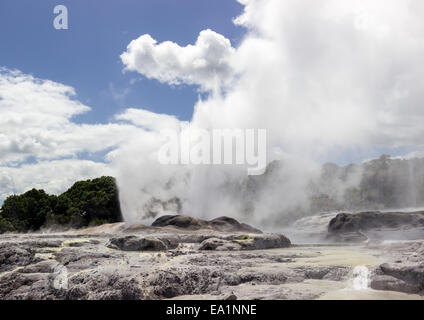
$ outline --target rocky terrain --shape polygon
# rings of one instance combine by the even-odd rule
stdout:
[[[370,239],[375,240],[381,239],[402,240],[408,240],[423,239],[424,221],[424,211],[410,212],[388,212],[371,211],[352,214],[344,213],[339,213],[329,222],[328,229],[328,233],[327,237],[332,238],[337,241],[360,242]]]
[[[422,299],[424,292],[424,239],[399,240],[399,230],[410,228],[423,230],[419,217],[414,214],[409,218],[398,218],[409,222],[394,225],[385,215],[381,215],[382,221],[365,230],[361,225],[361,219],[380,219],[371,213],[357,215],[332,215],[321,219],[314,217],[297,225],[300,230],[302,225],[310,225],[316,231],[324,230],[321,234],[323,241],[318,244],[297,244],[295,236],[291,241],[284,235],[266,233],[228,217],[222,217],[209,221],[181,215],[160,217],[150,226],[139,225],[126,228],[123,222],[80,230],[57,233],[5,234],[0,236],[0,299],[7,299]],[[390,230],[395,231],[396,241],[387,241]],[[325,221],[325,228],[314,226],[315,221]],[[352,237],[359,232],[363,237]]]

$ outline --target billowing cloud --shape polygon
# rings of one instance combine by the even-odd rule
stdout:
[[[223,84],[229,83],[234,75],[232,60],[235,50],[231,45],[230,41],[223,36],[209,29],[200,32],[195,44],[182,47],[175,43],[170,41],[159,43],[148,34],[140,36],[129,44],[126,51],[121,56],[121,60],[125,66],[125,70],[138,72],[150,79],[155,79],[161,82],[176,85],[183,83],[193,85],[197,85],[206,90],[210,90]]]
[[[424,147],[424,62],[424,3],[420,0],[343,0],[239,0],[244,6],[244,12],[233,21],[246,28],[246,36],[237,48],[218,51],[229,53],[227,72],[212,72],[216,77],[215,83],[223,84],[232,75],[237,74],[221,96],[217,91],[196,104],[192,121],[193,125],[206,128],[267,128],[269,151],[286,162],[273,183],[269,183],[258,192],[259,199],[254,205],[252,216],[258,221],[271,219],[287,212],[296,211],[312,173],[304,172],[304,168],[311,168],[323,161],[336,161],[348,154],[361,154],[367,159],[367,153],[377,149],[388,151],[403,148],[418,150]],[[122,58],[126,68],[170,84],[181,83],[197,84],[211,91],[210,78],[210,68],[200,76],[194,58],[186,59],[198,44],[183,48],[171,42],[157,43],[147,34],[131,43]],[[235,185],[240,181],[238,173],[218,173],[216,168],[192,168],[191,173],[192,178],[185,187],[185,193],[179,190],[173,194],[185,194],[189,211],[196,215],[212,217],[223,213],[223,207],[233,215],[240,213],[239,209],[246,200],[231,196],[227,206],[223,206],[225,196],[231,194],[224,186]],[[123,198],[129,203],[127,216],[134,220],[143,216],[142,203],[135,197],[127,197]],[[128,184],[128,190],[143,189],[145,185],[141,178],[132,176]],[[217,57],[214,46],[203,46],[201,57]],[[134,162],[131,172],[143,171]],[[119,182],[125,184],[125,176]]]
[[[422,104],[424,100],[424,64],[421,57],[424,53],[424,44],[422,36],[424,29],[422,2],[415,0],[402,1],[346,1],[328,0],[319,2],[307,0],[268,1],[242,0],[246,10],[234,21],[248,28],[249,34],[237,49],[237,60],[242,66],[243,76],[222,102],[216,103],[213,99],[202,105],[208,111],[232,113],[224,118],[235,119],[237,126],[257,126],[267,128],[274,143],[291,152],[302,152],[304,156],[325,157],[329,160],[337,158],[336,152],[345,153],[346,149],[382,147],[389,148],[411,145],[418,147],[422,145],[424,130],[421,124],[424,119]]]

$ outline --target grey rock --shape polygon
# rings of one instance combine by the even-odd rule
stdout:
[[[45,260],[34,264],[28,265],[24,267],[20,270],[20,272],[25,273],[49,273],[53,272],[54,268],[59,264],[57,261],[53,260]]]
[[[20,299],[30,300],[59,299],[63,296],[63,291],[55,289],[53,285],[55,274],[53,273],[54,267],[59,264],[55,261],[52,260],[48,261],[43,261],[32,265],[19,268],[11,272],[4,274],[0,277],[0,299],[14,299],[22,300]]]
[[[307,279],[315,279],[320,280],[324,278],[329,272],[329,268],[315,268],[317,269],[310,270],[306,270],[305,275]]]
[[[60,247],[62,243],[62,240],[35,240],[31,241],[25,241],[21,244],[27,247],[34,248],[43,248],[47,247],[54,248]]]
[[[54,255],[56,260],[61,264],[67,267],[70,271],[75,272],[89,268],[92,268],[100,264],[104,261],[111,259],[119,259],[122,257],[118,255],[114,256],[110,254],[82,250],[82,248],[63,248],[62,250]]]
[[[11,270],[19,266],[25,266],[32,263],[36,260],[35,255],[35,251],[32,249],[25,246],[19,246],[7,244],[2,244],[0,247],[0,272]]]
[[[172,226],[189,230],[197,230],[208,227],[208,222],[194,217],[181,215],[165,215],[156,219],[152,224],[152,226],[157,227],[161,227]]]
[[[88,270],[71,276],[69,280],[70,289],[66,291],[65,299],[76,300],[86,299],[95,300],[139,300],[145,298],[141,285],[135,274],[130,273],[125,270],[113,269],[106,269],[101,272],[97,272],[93,270]]]
[[[223,300],[227,300],[229,301],[233,300],[237,300],[237,296],[232,292],[230,294],[225,296],[223,299]]]
[[[162,241],[156,238],[152,237],[123,236],[125,237],[119,237],[111,238],[107,246],[107,247],[120,250],[127,251],[164,251],[168,249],[168,246]]]
[[[114,234],[92,234],[88,231],[48,234],[21,234],[0,236],[0,253],[5,264],[0,264],[0,299],[178,299],[182,298],[219,299],[229,298],[246,299],[313,299],[329,292],[335,292],[349,285],[352,276],[350,263],[350,251],[369,264],[369,268],[374,268],[371,278],[371,287],[377,290],[393,290],[402,292],[423,294],[422,268],[424,255],[424,241],[375,243],[351,245],[300,245],[285,249],[291,243],[284,235],[217,231],[211,228],[198,230],[188,230],[172,228],[149,227],[129,233],[122,228]],[[118,245],[131,250],[145,248],[142,239],[152,239],[162,248],[167,247],[167,252],[153,251],[140,252],[120,250]],[[83,247],[51,246],[66,241],[86,241]],[[59,288],[54,284],[58,274],[65,274],[68,286]],[[394,292],[378,292],[378,297],[392,297]],[[374,265],[381,259],[389,263],[381,265]],[[202,246],[209,250],[196,250]],[[105,244],[112,246],[114,250],[108,249]],[[157,248],[154,244],[150,249]]]
[[[420,285],[406,282],[397,278],[387,275],[378,275],[373,277],[370,284],[370,287],[375,290],[380,290],[395,291],[413,294],[419,293],[422,289]]]
[[[217,273],[214,277],[214,271],[210,268],[203,268],[199,269],[189,268],[171,268],[170,270],[157,272],[151,279],[149,283],[149,287],[152,287],[151,297],[162,298],[172,298],[178,296],[184,295],[203,294],[215,290],[217,286]]]
[[[412,228],[419,227],[424,227],[424,211],[414,212],[386,212],[372,211],[370,212],[362,212],[353,214],[345,213],[341,213],[331,220],[328,227],[329,233],[356,232],[361,231],[385,228],[395,228],[408,227]]]
[[[179,240],[173,237],[162,237],[160,236],[156,238],[161,241],[166,245],[167,249],[175,249],[177,248],[179,244]]]
[[[263,232],[246,224],[238,222],[237,220],[232,218],[223,216],[212,220],[208,221],[193,217],[189,216],[179,215],[167,215],[157,218],[152,224],[153,227],[166,227],[170,226],[180,228],[180,229],[191,230],[210,229],[222,232],[236,232],[259,233]]]
[[[240,250],[242,246],[234,242],[227,240],[215,238],[211,238],[204,240],[200,245],[199,250],[210,250],[225,251]]]
[[[289,239],[283,235],[277,234],[250,234],[248,235],[239,235],[231,238],[233,242],[235,242],[241,246],[241,250],[259,250],[264,249],[285,248],[290,247],[291,243]]]
[[[235,219],[229,217],[221,216],[223,217],[216,218],[208,222],[211,227],[215,230],[223,232],[236,232],[257,233],[262,233],[262,231],[244,223],[240,223]]]
[[[361,232],[357,231],[358,232],[344,232],[330,233],[327,237],[327,239],[330,239],[336,242],[351,243],[360,243],[365,242],[369,240],[369,238]]]
[[[203,241],[200,246],[198,250],[214,250],[221,251],[244,250],[257,250],[279,248],[284,248],[288,247],[292,244],[289,239],[282,235],[274,234],[251,234],[247,235],[232,235],[222,238],[210,238]]]
[[[414,264],[410,265],[406,264],[393,264],[385,263],[380,266],[381,271],[384,275],[388,275],[401,280],[407,283],[419,287],[420,291],[424,289],[424,263],[422,262],[419,264]]]

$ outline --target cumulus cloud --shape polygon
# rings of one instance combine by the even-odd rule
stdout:
[[[91,109],[74,99],[75,93],[73,88],[52,81],[39,79],[18,71],[13,71],[3,68],[0,72],[0,165],[19,163],[30,157],[38,159],[54,159],[60,157],[76,156],[79,152],[96,152],[116,146],[134,131],[134,126],[113,123],[95,125],[77,124],[72,121],[73,116],[87,112]]]
[[[150,79],[155,79],[161,82],[176,85],[183,83],[193,85],[198,85],[205,90],[211,90],[223,84],[228,84],[232,79],[234,73],[232,61],[235,50],[228,39],[221,35],[209,29],[201,31],[195,44],[182,47],[175,43],[170,41],[159,43],[148,34],[143,35],[133,41],[128,45],[127,49],[121,56],[121,60],[125,66],[125,70],[138,72]]]
[[[177,123],[176,117],[156,115],[140,109],[130,109],[117,116],[115,122],[103,124],[76,124],[71,117],[90,111],[89,107],[75,99],[75,90],[71,87],[52,81],[38,78],[15,70],[0,68],[0,202],[9,194],[20,193],[32,188],[43,188],[52,193],[61,193],[77,180],[112,174],[114,169],[110,162],[116,150],[133,136],[141,137],[158,124]],[[81,158],[82,153],[86,157],[96,153],[105,153],[105,158],[97,162]]]

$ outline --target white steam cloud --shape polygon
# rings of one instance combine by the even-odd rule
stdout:
[[[130,224],[151,218],[151,198],[156,199],[154,212],[166,212],[166,202],[175,197],[182,199],[183,212],[203,217],[212,217],[221,215],[244,216],[254,223],[271,222],[284,212],[290,212],[301,206],[305,199],[305,189],[311,179],[319,174],[317,161],[337,159],[346,152],[378,147],[387,149],[407,146],[416,150],[422,149],[424,134],[424,80],[424,3],[420,0],[343,0],[239,0],[244,6],[244,12],[233,21],[246,28],[248,33],[237,48],[232,47],[229,40],[209,30],[202,31],[194,46],[181,47],[173,42],[156,43],[151,36],[145,35],[131,42],[121,58],[126,70],[138,72],[144,76],[174,85],[185,83],[198,85],[201,89],[210,91],[210,96],[196,104],[190,125],[203,128],[265,128],[268,132],[269,160],[282,159],[284,164],[276,169],[272,177],[263,180],[254,195],[255,201],[249,203],[249,189],[245,172],[235,167],[195,167],[161,166],[157,164],[155,154],[162,143],[157,130],[160,117],[167,126],[179,127],[174,118],[143,114],[137,124],[149,130],[133,138],[115,154],[121,198],[125,218]]]

